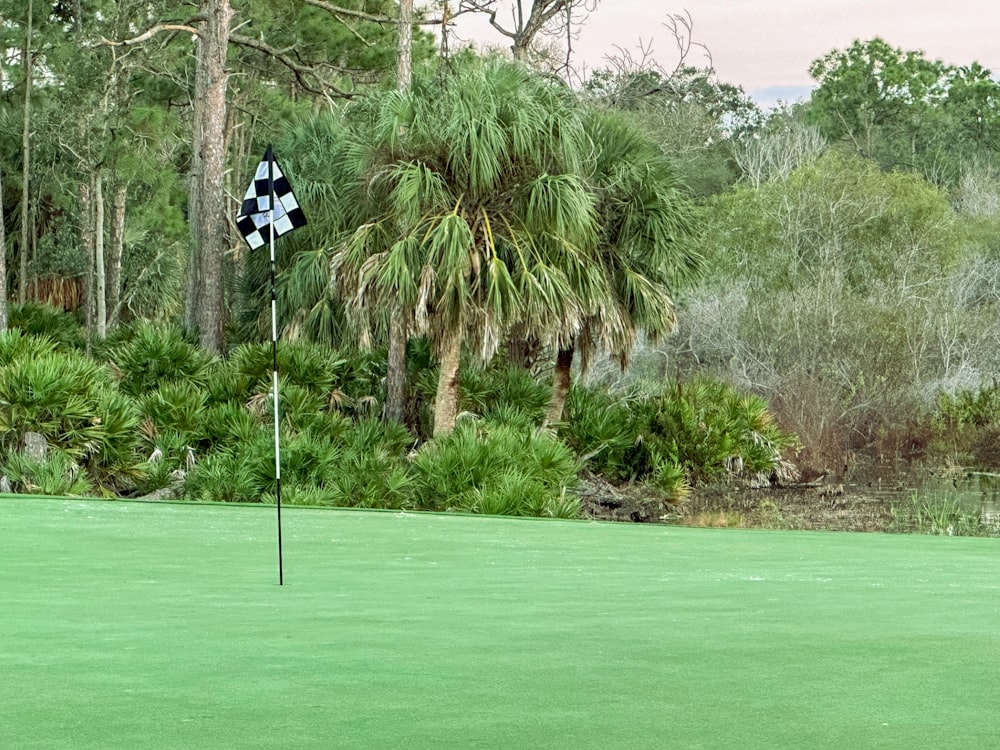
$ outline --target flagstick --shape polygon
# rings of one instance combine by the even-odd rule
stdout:
[[[270,291],[271,295],[273,390],[274,429],[277,514],[277,530],[279,573],[279,585],[283,585],[282,525],[281,520],[280,436],[279,404],[278,393],[277,329],[276,316],[276,267],[275,252],[273,154],[270,144],[267,151],[268,159],[268,172],[270,244]]]

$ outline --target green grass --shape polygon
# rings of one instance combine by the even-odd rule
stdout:
[[[289,508],[284,515],[285,587],[277,586],[274,508],[7,498],[0,500],[0,743],[2,748],[643,748],[997,748],[996,706],[1000,704],[1000,550],[992,539],[702,529]]]

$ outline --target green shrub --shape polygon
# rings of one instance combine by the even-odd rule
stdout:
[[[460,409],[497,422],[514,423],[524,426],[528,425],[539,426],[543,423],[552,394],[551,383],[538,383],[530,372],[520,367],[494,367],[486,368],[466,367],[460,371]]]
[[[645,476],[649,469],[647,462],[640,459],[640,465],[636,467],[636,458],[642,455],[641,445],[637,447],[639,432],[633,420],[629,405],[634,397],[614,395],[603,389],[578,387],[572,387],[567,397],[564,422],[559,426],[559,434],[593,472],[603,475],[611,481],[627,481]]]
[[[930,420],[933,448],[932,452],[948,456],[949,460],[968,463],[984,468],[995,468],[1000,466],[1000,444],[996,441],[1000,434],[1000,384],[994,382],[976,389],[960,389],[953,393],[939,393],[935,409]]]
[[[645,401],[637,418],[650,454],[667,459],[685,469],[692,482],[716,479],[723,475],[749,477],[765,476],[779,468],[783,451],[795,446],[796,440],[777,429],[764,401],[758,397],[739,393],[723,382],[700,379],[687,384],[677,384],[675,389]]]
[[[240,404],[229,402],[211,404],[205,411],[202,425],[211,449],[224,447],[234,443],[252,441],[259,433],[265,429],[265,423],[261,417]]]
[[[394,423],[386,423],[374,418],[366,418],[359,421],[340,435],[336,442],[341,449],[337,457],[335,467],[326,481],[326,496],[323,503],[339,507],[392,508],[412,507],[413,481],[404,462],[404,452],[412,443],[412,437],[406,428]]]
[[[134,327],[131,337],[111,352],[111,359],[121,373],[120,389],[133,397],[138,397],[168,383],[183,383],[195,386],[204,386],[208,381],[213,358],[197,346],[186,341],[180,329],[173,327],[164,327],[143,323]]]
[[[376,414],[381,407],[382,391],[385,364],[372,353],[361,353],[348,357],[321,345],[304,342],[281,342],[278,348],[279,396],[283,404],[287,399],[292,408],[293,422],[299,422],[304,415],[294,407],[306,397],[293,387],[305,389],[321,408],[358,416]],[[232,401],[243,403],[268,397],[273,389],[273,354],[270,344],[251,344],[236,348],[221,370],[212,374],[211,398],[213,402]]]
[[[292,436],[282,435],[281,462],[283,500],[286,493],[298,503],[349,507],[400,508],[410,505],[410,481],[403,458],[403,451],[412,439],[404,427],[382,423],[374,419],[364,419],[354,426],[340,416],[334,430],[327,431],[311,428]],[[188,477],[185,492],[192,499],[231,502],[272,502],[276,493],[273,432],[260,428],[252,437],[223,444],[198,463]],[[331,424],[327,419],[316,425]]]
[[[278,347],[278,371],[282,383],[290,383],[328,395],[333,387],[333,371],[343,361],[330,350],[315,344],[297,343],[292,344],[281,342]],[[228,360],[229,369],[237,376],[234,383],[238,391],[232,395],[236,398],[246,399],[260,392],[271,392],[274,361],[271,343],[242,345],[233,350]]]
[[[144,419],[153,425],[156,431],[169,430],[185,433],[193,444],[206,437],[204,426],[208,393],[207,389],[196,384],[181,381],[175,382],[168,381],[156,389],[146,393],[138,399],[140,411]]]
[[[938,395],[937,401],[936,418],[945,429],[955,429],[970,426],[984,427],[1000,421],[1000,384],[995,382],[990,385],[975,389],[960,389],[952,394],[943,392]]]
[[[45,337],[54,342],[57,348],[62,351],[84,348],[85,342],[84,332],[78,319],[72,314],[46,304],[31,301],[18,304],[10,304],[8,321],[10,328],[20,330],[27,336]]]
[[[787,471],[783,454],[797,446],[797,439],[778,430],[765,401],[755,396],[741,394],[726,384],[703,379],[672,386],[655,394],[618,396],[603,390],[573,388],[567,400],[567,422],[560,427],[560,434],[591,470],[613,481],[643,480],[662,490],[670,501],[683,500],[692,484],[728,477],[741,477],[758,481],[776,471]]]
[[[52,353],[56,350],[56,343],[46,335],[32,335],[24,333],[18,329],[12,328],[0,334],[0,365],[9,364],[21,359],[36,359]]]
[[[192,500],[208,502],[262,502],[265,492],[275,492],[274,439],[263,431],[254,440],[235,444],[215,451],[198,461],[186,478],[185,495]]]
[[[416,455],[411,466],[414,479],[415,500],[419,508],[433,510],[461,510],[480,513],[568,517],[578,515],[580,505],[567,501],[567,493],[575,485],[577,464],[569,448],[559,440],[535,430],[526,430],[507,425],[462,419],[451,434],[428,443]]]
[[[12,490],[19,493],[55,496],[88,496],[93,494],[93,488],[86,475],[79,465],[64,453],[51,450],[44,460],[32,460],[19,453],[11,454],[0,470],[0,475],[6,476],[11,483]]]
[[[27,431],[40,434],[51,449],[63,452],[87,471],[89,482],[111,490],[125,489],[142,474],[137,450],[139,445],[139,416],[133,403],[117,391],[116,383],[108,369],[77,352],[48,352],[40,345],[34,355],[20,357],[0,367],[0,456],[19,452]],[[4,337],[4,343],[10,344],[11,339]]]
[[[114,388],[113,379],[107,369],[75,352],[45,354],[37,357],[18,359],[0,367],[0,440],[7,450],[18,449],[26,431],[39,432],[50,445],[65,451],[76,460],[91,453],[105,431],[97,405],[103,391]]]
[[[105,388],[99,393],[96,409],[101,429],[97,434],[86,464],[87,470],[92,480],[98,485],[113,491],[128,489],[144,478],[145,470],[138,453],[141,442],[139,433],[140,415],[133,400],[111,388]]]

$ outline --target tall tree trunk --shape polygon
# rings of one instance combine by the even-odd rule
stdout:
[[[31,220],[31,212],[29,203],[30,147],[30,114],[33,77],[32,54],[32,32],[33,0],[28,0],[27,9],[26,31],[22,57],[25,89],[24,96],[22,142],[22,182],[21,227],[19,253],[18,299],[21,304],[27,300],[28,268]]]
[[[5,216],[3,201],[2,175],[0,173],[0,334],[8,329],[8,306],[6,249]],[[0,90],[6,89],[3,61],[4,56],[0,55]],[[4,18],[0,14],[0,28],[4,28]]]
[[[453,432],[457,417],[459,394],[459,369],[462,344],[462,334],[460,330],[448,335],[443,344],[440,354],[440,369],[434,409],[433,437],[437,438]]]
[[[127,187],[123,184],[119,184],[115,190],[112,206],[111,224],[109,230],[109,251],[107,257],[107,285],[106,294],[108,314],[108,327],[112,330],[117,327],[119,321],[120,307],[119,303],[121,292],[121,272],[127,199]]]
[[[575,349],[571,344],[568,348],[558,350],[554,371],[553,380],[552,395],[546,418],[546,424],[554,424],[562,421],[565,403],[571,382],[571,370]]]
[[[83,300],[87,348],[89,355],[93,326],[93,290],[94,260],[94,228],[93,205],[93,192],[91,184],[81,183],[79,189],[80,214],[82,218],[80,237],[81,248],[85,254],[86,268],[83,283]]]
[[[103,173],[99,167],[94,180],[94,296],[96,304],[96,329],[98,338],[102,340],[106,338],[107,332],[107,315],[106,280],[104,230],[105,214],[103,192]]]
[[[198,43],[197,67],[199,72],[197,79],[204,91],[196,93],[197,106],[193,148],[199,153],[197,181],[197,208],[198,272],[197,315],[201,345],[210,351],[221,353],[224,347],[224,309],[223,264],[227,243],[224,184],[225,164],[225,135],[228,77],[226,66],[228,39],[233,13],[229,0],[201,0],[201,14],[206,20],[202,25]]]
[[[413,0],[400,0],[399,5],[398,37],[397,54],[397,88],[401,90],[409,90],[412,82],[412,46],[413,24]]]
[[[200,165],[197,156],[192,152],[191,171],[188,182],[188,191],[189,241],[185,275],[184,316],[184,329],[190,332],[196,331],[198,327],[198,307],[197,303],[199,284],[199,249],[198,218],[200,214],[198,196],[198,190]]]
[[[404,421],[407,396],[406,348],[408,335],[405,314],[399,302],[393,304],[390,313],[386,384],[387,391],[384,416],[387,420],[400,423]],[[412,44],[413,0],[400,0],[397,58],[397,87],[401,90],[409,90],[412,80]]]
[[[8,325],[8,306],[7,283],[6,243],[5,224],[5,215],[2,198],[3,194],[2,183],[2,175],[0,175],[0,333],[6,332]],[[4,20],[0,16],[0,26],[1,28]],[[0,75],[0,81],[2,81],[2,75]]]

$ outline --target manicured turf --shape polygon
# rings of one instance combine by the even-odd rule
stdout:
[[[285,587],[277,586],[274,509],[16,498],[0,500],[0,748],[728,748],[1000,748],[1000,548],[996,540],[823,533],[732,531],[426,515],[289,509],[284,513]]]

